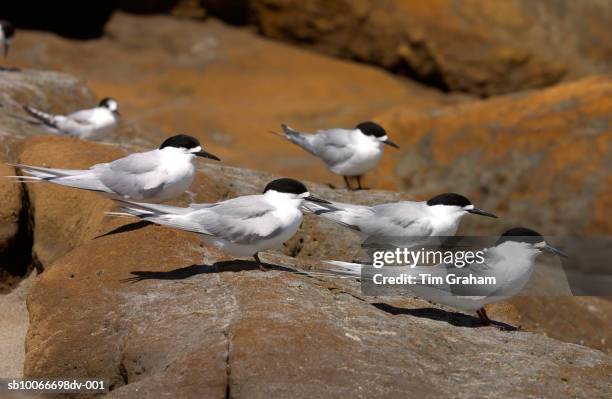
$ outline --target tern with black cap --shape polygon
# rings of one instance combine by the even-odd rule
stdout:
[[[284,135],[280,135],[295,144],[322,160],[331,172],[343,176],[348,190],[352,189],[348,177],[357,177],[358,189],[362,189],[361,182],[361,176],[376,166],[382,156],[384,144],[396,148],[400,147],[390,140],[385,129],[376,123],[369,121],[359,124],[353,129],[345,129],[337,128],[326,130],[320,130],[314,134],[301,133],[283,124]]]
[[[282,178],[270,182],[264,189],[263,194],[243,196],[211,204],[192,204],[187,208],[162,205],[143,204],[130,201],[117,201],[123,212],[147,221],[166,226],[199,234],[202,240],[233,256],[242,257],[253,256],[261,270],[266,270],[259,258],[258,253],[265,250],[279,248],[296,233],[301,223],[303,215],[299,207],[305,202],[324,204],[328,202],[311,195],[305,185],[294,179]]]
[[[145,202],[157,203],[176,198],[188,189],[193,181],[195,174],[194,160],[196,156],[220,161],[218,157],[203,150],[201,144],[196,138],[181,134],[166,139],[158,149],[139,153],[135,153],[108,163],[97,164],[85,170],[63,169],[49,168],[20,164],[13,165],[32,176],[15,176],[23,182],[44,181],[55,184],[98,192],[111,198],[133,200]]]
[[[410,293],[433,302],[465,310],[476,311],[483,325],[488,325],[492,322],[487,315],[484,305],[510,298],[518,294],[528,282],[534,267],[535,258],[542,252],[565,258],[565,254],[547,243],[540,233],[524,227],[517,227],[508,230],[501,235],[493,247],[484,249],[482,261],[476,259],[460,267],[450,263],[443,263],[433,266],[412,266],[392,267],[386,271],[386,275],[413,275],[415,283],[408,287]],[[367,265],[336,261],[326,261],[331,269],[325,271],[334,275],[365,279],[373,278],[374,273],[380,273],[388,267],[363,269]],[[454,284],[448,283],[465,279],[477,279],[484,277],[493,278],[494,284]],[[424,284],[422,278],[423,274],[428,276]]]
[[[455,235],[462,217],[467,214],[473,214],[495,218],[495,215],[475,207],[467,197],[454,193],[446,193],[435,196],[427,201],[416,202],[410,201],[403,201],[369,206],[335,202],[328,204],[305,203],[304,207],[306,212],[310,212],[348,228],[360,235],[363,240],[378,241],[393,238],[445,236],[451,236]]]
[[[93,108],[80,110],[66,115],[56,115],[50,114],[29,106],[23,106],[24,110],[53,133],[75,137],[85,140],[100,139],[113,131],[118,124],[119,119],[118,104],[115,99],[108,97],[100,101],[99,105]]]

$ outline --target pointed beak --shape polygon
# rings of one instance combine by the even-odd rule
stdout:
[[[564,258],[568,258],[568,256],[566,254],[559,250],[547,244],[545,246],[541,248],[541,251],[544,252],[557,256]]]
[[[308,196],[303,199],[311,202],[325,204],[330,204],[332,203],[328,201],[323,199],[318,198],[312,195],[310,195]]]
[[[196,152],[193,154],[200,157],[212,159],[218,161],[222,161],[218,157],[214,155],[203,150]]]
[[[488,217],[496,218],[498,217],[494,214],[477,208],[473,208],[466,211],[473,214],[475,214]]]
[[[385,144],[393,147],[397,149],[401,148],[398,146],[400,145],[398,145],[392,141],[388,139],[383,141],[381,141]]]

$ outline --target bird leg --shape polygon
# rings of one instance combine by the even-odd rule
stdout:
[[[476,311],[482,323],[486,326],[491,325],[491,321],[488,316],[484,307]]]
[[[362,190],[361,181],[361,176],[359,175],[357,176],[356,177],[358,185],[358,190]]]
[[[358,175],[360,176],[356,176],[357,181],[358,185],[358,190],[369,190],[369,188],[363,187],[361,184],[361,179],[362,175]]]
[[[254,257],[254,258],[258,266],[261,271],[268,271],[268,270],[263,264],[260,259],[257,252],[256,254],[255,252]]]
[[[349,177],[347,176],[343,176],[346,186],[349,191],[353,191],[353,190],[350,184]]]

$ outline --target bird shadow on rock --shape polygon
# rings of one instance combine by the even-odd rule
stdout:
[[[434,308],[425,308],[409,309],[397,307],[386,303],[373,303],[372,305],[380,310],[393,315],[409,315],[415,317],[439,321],[444,321],[454,326],[471,328],[484,327],[479,318],[458,312],[452,312]],[[516,331],[519,329],[509,324],[496,321],[491,321],[491,325],[496,327],[504,331]]]
[[[210,265],[203,264],[197,265],[196,264],[167,271],[135,271],[129,272],[134,276],[120,280],[121,282],[130,283],[135,283],[146,280],[182,280],[187,279],[196,275],[230,272],[237,273],[235,272],[258,270],[260,269],[255,261],[243,260],[231,260],[229,261],[220,261]],[[294,272],[294,270],[281,266],[269,264],[264,264],[269,270],[288,271]]]
[[[118,227],[110,231],[100,235],[93,239],[97,239],[116,234],[124,233],[134,231],[155,223],[143,220],[142,220],[123,225]]]

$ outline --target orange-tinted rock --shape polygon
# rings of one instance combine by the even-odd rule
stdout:
[[[26,187],[29,198],[34,226],[34,242],[33,253],[35,258],[45,267],[79,244],[91,239],[100,234],[100,227],[105,218],[104,212],[112,209],[114,205],[111,201],[96,193],[45,183],[27,183]],[[108,162],[126,154],[113,146],[97,145],[71,138],[51,136],[39,136],[24,141],[18,161],[25,164],[47,167],[77,169],[85,169],[97,163]]]
[[[113,387],[112,396],[154,395],[213,396],[230,391],[232,396],[321,395],[325,392],[371,394],[413,392],[423,386],[436,386],[436,393],[468,395],[471,386],[441,378],[450,360],[461,375],[459,381],[481,381],[490,377],[485,371],[500,363],[513,365],[503,369],[493,385],[497,391],[516,396],[528,392],[574,395],[584,391],[597,396],[607,393],[604,379],[611,362],[603,353],[525,332],[501,332],[494,329],[474,329],[480,324],[475,317],[443,309],[416,298],[363,298],[355,282],[314,278],[281,271],[259,272],[252,261],[229,261],[229,257],[201,244],[195,235],[156,226],[145,226],[120,218],[102,218],[103,212],[112,208],[111,202],[91,193],[60,188],[54,193],[51,185],[28,185],[34,211],[35,249],[48,259],[44,272],[37,279],[28,301],[31,319],[27,342],[26,376],[102,377]],[[290,243],[286,251],[298,259],[268,252],[261,256],[268,263],[310,269],[323,267],[316,259],[350,255],[359,248],[355,235],[309,216],[298,235],[304,238],[300,252]],[[193,190],[196,201],[207,201],[260,192],[273,175],[209,163],[202,166]],[[24,145],[24,155],[79,168],[87,162],[107,160],[120,151],[101,144],[62,138],[30,138]],[[354,202],[364,201],[361,195],[306,182],[310,191],[321,197]],[[496,320],[514,324],[519,316],[511,305],[497,305],[489,310]],[[367,201],[386,202],[403,198],[399,193],[368,192]],[[139,271],[144,280],[133,284],[121,281]],[[569,374],[573,384],[560,385],[555,382]],[[389,386],[390,371],[400,382]],[[366,387],[358,382],[367,375],[370,379]],[[53,239],[53,252],[46,251]],[[325,382],[311,385],[312,379]]]
[[[494,212],[500,216],[499,228],[491,232],[489,223],[481,218],[467,218],[463,231],[473,234],[479,232],[494,234],[506,227],[527,225],[547,235],[562,234],[610,234],[612,230],[611,206],[612,194],[611,178],[612,172],[612,80],[606,77],[593,77],[539,91],[468,103],[427,113],[418,113],[400,107],[377,118],[399,137],[398,142],[402,148],[401,159],[383,158],[380,169],[386,172],[385,186],[420,192],[422,199],[441,192],[453,191],[465,194],[480,207]]]
[[[343,1],[251,0],[252,18],[264,35],[282,39],[331,54],[356,59],[408,74],[441,87],[484,95],[490,95],[549,85],[567,77],[610,71],[612,52],[612,40],[608,29],[612,21],[612,8],[609,3],[596,1],[546,1],[535,4],[531,1],[495,2],[484,0],[461,2],[446,0],[423,1],[415,0],[392,0],[383,3],[373,0]]]
[[[109,397],[217,397],[224,396],[258,398],[288,396],[301,397],[406,395],[472,397],[474,384],[483,384],[505,396],[543,395],[570,396],[609,396],[608,378],[612,365],[609,356],[593,349],[562,343],[538,334],[523,332],[503,332],[493,328],[473,328],[479,323],[471,316],[453,315],[450,322],[436,317],[436,309],[417,310],[429,306],[418,300],[403,300],[403,308],[362,299],[354,283],[321,280],[285,271],[260,272],[252,261],[223,261],[228,258],[199,244],[197,238],[190,234],[153,226],[103,236],[79,246],[43,272],[28,297],[32,324],[28,334],[25,376],[40,378],[50,376],[104,378],[113,389]],[[292,265],[291,258],[266,253],[264,260],[278,265]],[[139,270],[140,282],[121,281]],[[571,383],[558,383],[568,378]]]

